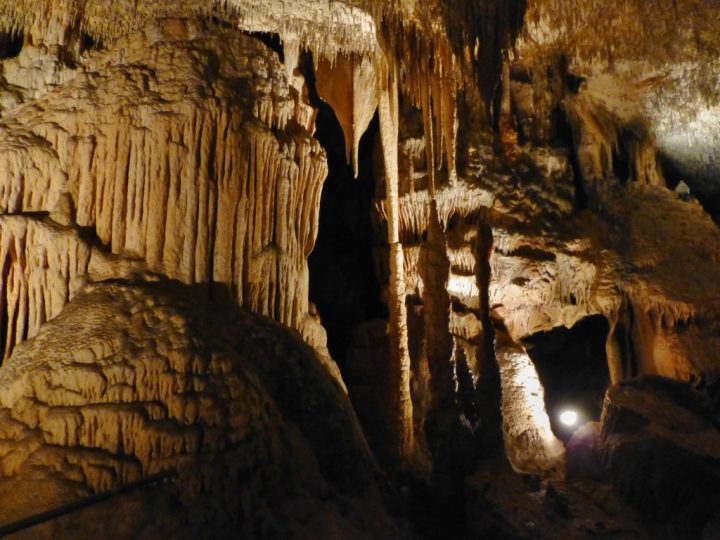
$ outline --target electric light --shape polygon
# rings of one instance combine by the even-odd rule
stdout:
[[[565,410],[560,414],[559,419],[563,425],[571,427],[576,425],[578,420],[578,415],[576,411],[572,410]]]

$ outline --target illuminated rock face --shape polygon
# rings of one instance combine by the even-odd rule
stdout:
[[[276,56],[259,42],[230,31],[214,35],[195,22],[169,20],[153,26],[92,60],[71,82],[40,99],[31,107],[19,107],[0,124],[4,136],[0,153],[0,169],[4,180],[0,195],[0,206],[4,213],[52,212],[65,194],[69,194],[69,219],[79,226],[92,228],[99,241],[114,253],[143,260],[147,270],[206,288],[210,296],[233,298],[238,304],[302,330],[308,309],[306,259],[314,244],[321,187],[327,171],[323,151],[312,137],[312,115],[302,97],[302,87],[290,88]],[[37,332],[37,324],[19,333],[27,337]]]
[[[544,391],[535,367],[526,352],[521,349],[500,342],[496,348],[502,383],[503,432],[508,458],[515,469],[521,472],[542,476],[562,478],[564,474],[564,448],[561,442],[553,433],[545,406]]]
[[[463,482],[479,461],[501,448],[516,472],[561,480],[565,454],[547,416],[546,393],[526,346],[533,336],[595,317],[608,320],[600,353],[607,361],[612,388],[597,448],[608,456],[616,484],[643,484],[620,468],[645,456],[617,429],[632,392],[648,396],[625,380],[647,374],[703,383],[713,398],[720,370],[720,231],[700,205],[667,189],[678,179],[662,167],[655,146],[708,171],[716,148],[698,155],[679,142],[672,122],[690,113],[671,96],[720,93],[697,82],[718,63],[717,8],[671,3],[697,44],[680,35],[681,52],[663,75],[666,47],[629,47],[641,35],[665,37],[672,24],[646,28],[641,1],[608,2],[609,14],[590,1],[569,7],[563,0],[426,2],[203,0],[160,1],[0,0],[0,56],[16,41],[22,47],[0,63],[0,515],[0,523],[38,510],[34,501],[14,494],[37,491],[45,508],[170,469],[180,474],[175,487],[142,490],[121,507],[126,514],[156,497],[157,507],[138,514],[136,530],[94,529],[89,516],[42,530],[48,538],[79,528],[90,536],[199,536],[209,522],[219,536],[398,537],[386,518],[376,488],[376,467],[347,398],[353,398],[377,456],[389,472],[408,469],[423,477],[447,507],[464,508]],[[373,169],[372,247],[386,320],[363,321],[343,373],[330,357],[322,316],[310,304],[308,258],[318,233],[321,191],[329,170],[326,152],[314,137],[319,98],[332,108],[344,140],[337,143],[355,175]],[[710,100],[706,113],[693,112],[713,145],[717,104]],[[372,162],[360,162],[362,136],[375,137]],[[590,36],[577,33],[578,21],[604,29]],[[613,69],[605,54],[631,53]],[[673,80],[687,67],[685,86]],[[520,34],[512,56],[504,52]]]
[[[358,521],[326,502],[311,505],[325,510],[295,513],[295,500],[348,495],[367,499],[366,508],[376,507],[375,467],[332,360],[319,357],[287,329],[236,310],[240,305],[295,328],[322,353],[326,332],[308,312],[307,257],[316,239],[320,192],[327,168],[323,149],[312,137],[314,113],[304,100],[303,78],[295,73],[288,85],[285,68],[265,45],[236,31],[210,29],[200,21],[164,19],[85,61],[61,87],[45,86],[1,119],[0,251],[3,349],[0,477],[3,523],[123,485],[159,471],[177,471],[176,486],[152,499],[186,511],[185,519],[166,509],[148,510],[130,530],[121,525],[101,527],[86,515],[78,526],[89,536],[222,536],[353,535],[377,522],[376,535],[395,535],[379,508]],[[35,537],[75,537],[74,526],[60,520],[32,532]],[[115,509],[128,512],[151,496],[141,490]],[[109,281],[158,283],[157,287],[92,284]],[[289,418],[320,407],[299,423]],[[316,522],[303,532],[300,520]],[[338,432],[324,431],[327,419]],[[32,501],[15,493],[35,493]],[[209,298],[219,303],[201,308]]]
[[[36,335],[42,325],[59,314],[69,299],[75,296],[82,287],[89,269],[92,249],[80,236],[77,230],[66,228],[53,221],[36,219],[30,217],[6,215],[0,218],[0,258],[3,270],[1,280],[4,339],[3,348],[4,356],[8,357],[16,345]]]

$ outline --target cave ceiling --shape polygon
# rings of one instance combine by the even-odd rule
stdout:
[[[571,72],[583,78],[592,97],[618,116],[623,123],[646,129],[655,137],[660,152],[695,189],[709,196],[716,195],[720,189],[720,34],[720,4],[711,0],[624,0],[567,2],[563,0],[529,0],[523,34],[518,44],[518,56],[528,63],[542,66],[550,59],[564,56]]]
[[[661,495],[637,471],[657,447],[702,464],[683,483],[702,514],[691,530],[720,523],[720,434],[720,132],[720,1],[708,0],[0,0],[0,523],[25,517],[40,503],[21,496],[42,484],[40,507],[93,495],[170,470],[180,472],[176,515],[174,493],[159,511],[136,500],[145,537],[198,538],[254,528],[269,537],[340,538],[403,538],[380,499],[403,489],[385,484],[385,473],[412,471],[438,501],[492,515],[468,498],[504,481],[502,475],[473,487],[470,475],[509,469],[543,480],[542,512],[563,502],[549,482],[564,490],[565,468],[579,454],[555,425],[566,384],[591,403],[592,416],[577,407],[592,460],[601,455],[604,479],[660,514],[666,497],[679,509],[686,491]],[[477,537],[501,537],[468,520]],[[107,521],[115,509],[107,508],[84,527]],[[670,485],[661,456],[651,468]],[[695,478],[711,477],[708,501]],[[440,508],[447,525],[456,520],[455,508]],[[548,521],[549,537],[586,538],[560,533]],[[651,442],[625,452],[636,436]],[[172,534],[192,520],[184,536]],[[513,510],[525,504],[508,496]],[[683,513],[671,515],[684,528]]]
[[[515,58],[537,70],[564,57],[571,72],[585,80],[590,95],[619,117],[624,124],[639,124],[655,135],[660,151],[684,174],[699,182],[712,182],[702,188],[713,193],[720,190],[720,157],[717,153],[720,139],[720,23],[720,6],[712,0],[597,1],[541,0],[433,2],[349,0],[343,1],[304,0],[286,1],[244,0],[195,0],[138,2],[134,0],[121,0],[110,3],[81,0],[4,0],[0,2],[0,23],[6,32],[28,31],[51,39],[74,27],[106,43],[130,32],[152,17],[197,14],[217,16],[246,30],[278,33],[285,42],[297,41],[314,52],[331,58],[338,54],[370,54],[378,45],[376,24],[413,29],[429,41],[437,41],[446,30],[455,47],[486,50],[489,42],[510,46],[524,14],[524,25],[514,48]]]

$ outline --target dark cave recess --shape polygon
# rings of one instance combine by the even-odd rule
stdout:
[[[528,353],[536,367],[545,391],[545,402],[553,430],[559,438],[566,439],[570,436],[569,430],[560,422],[559,417],[563,411],[572,410],[578,413],[579,423],[599,420],[605,393],[609,385],[609,374],[605,346],[609,330],[609,325],[605,317],[598,315],[588,317],[578,322],[571,328],[559,327],[550,331],[535,334],[524,341]]]
[[[373,261],[373,248],[376,242],[371,222],[371,212],[374,190],[372,159],[374,141],[379,129],[377,116],[373,121],[361,141],[359,159],[360,164],[359,177],[354,180],[352,168],[346,161],[343,133],[332,108],[318,99],[317,129],[315,135],[327,152],[329,172],[323,188],[320,210],[319,230],[315,248],[308,260],[310,272],[310,301],[315,304],[328,334],[328,349],[342,368],[355,327],[370,320],[387,317],[387,310],[381,299],[380,288]]]

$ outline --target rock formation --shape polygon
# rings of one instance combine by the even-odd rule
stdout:
[[[138,285],[108,283],[88,286],[32,339],[20,345],[3,368],[0,415],[0,445],[2,456],[2,523],[25,517],[29,508],[37,512],[165,470],[177,471],[177,492],[164,495],[170,508],[134,514],[131,525],[119,523],[107,534],[149,538],[168,536],[302,535],[315,537],[360,534],[352,528],[377,527],[374,534],[383,534],[374,514],[343,516],[341,497],[372,497],[374,464],[341,388],[325,374],[312,350],[280,325],[228,306],[220,309],[190,295],[187,288],[162,284]],[[88,516],[77,532],[67,531],[61,522],[34,531],[29,537],[70,538],[103,530]],[[303,533],[296,520],[314,522]],[[300,499],[307,499],[308,507],[295,506]],[[175,515],[172,508],[182,508],[183,515]],[[328,419],[321,427],[316,418]]]
[[[4,120],[14,127],[4,142],[14,150],[3,154],[1,167],[9,180],[4,187],[2,208],[5,213],[51,212],[64,192],[70,194],[73,221],[82,227],[93,227],[99,242],[115,253],[144,259],[148,269],[188,284],[204,284],[236,299],[238,303],[299,329],[308,310],[306,260],[317,232],[317,209],[326,168],[321,149],[310,137],[312,116],[302,101],[301,90],[288,87],[279,62],[260,43],[234,34],[212,36],[187,21],[165,21],[98,57],[68,84],[37,101],[37,107],[20,107]],[[21,143],[16,137],[31,137],[35,143]],[[291,227],[293,215],[302,218]],[[79,99],[85,107],[72,105]]]
[[[63,511],[19,532],[19,537],[463,538],[478,535],[493,537],[585,538],[618,530],[630,538],[712,537],[720,521],[716,492],[720,369],[720,241],[719,220],[720,8],[712,1],[531,0],[387,1],[363,0],[0,1],[0,526],[59,507]],[[340,231],[351,231],[357,246],[344,246]],[[564,408],[582,425],[558,420]]]

